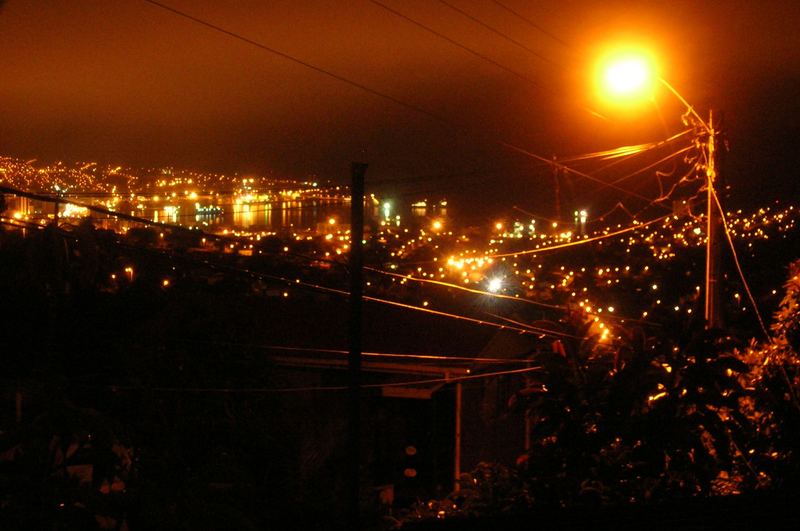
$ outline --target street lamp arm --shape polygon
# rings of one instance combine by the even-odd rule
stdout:
[[[673,86],[662,77],[658,77],[658,80],[672,92],[676,97],[698,121],[703,127],[706,132],[710,134],[712,133],[712,129],[699,115],[694,109]]]

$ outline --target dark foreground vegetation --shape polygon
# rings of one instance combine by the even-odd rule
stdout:
[[[245,273],[237,256],[203,259],[179,241],[169,247],[135,242],[84,224],[65,232],[53,228],[0,231],[0,346],[3,362],[0,420],[0,528],[5,529],[326,529],[343,527],[345,402],[328,393],[269,393],[262,390],[342,385],[342,373],[280,371],[258,344],[346,346],[346,308],[340,299],[269,282]],[[800,364],[800,263],[789,267],[784,297],[763,339],[749,340],[721,330],[705,331],[699,322],[664,321],[656,331],[630,326],[619,341],[609,345],[587,332],[592,323],[574,313],[548,325],[563,336],[535,354],[542,370],[519,380],[506,406],[530,419],[530,448],[513,463],[484,463],[462,477],[458,492],[422,492],[412,507],[387,509],[364,494],[364,517],[370,527],[406,526],[421,529],[472,529],[506,527],[651,527],[734,527],[774,515],[787,524],[793,516],[780,508],[795,503],[800,480]],[[490,335],[442,323],[433,328],[395,311],[375,309],[367,317],[374,341],[389,341],[402,351],[435,344],[437,352],[477,353]],[[247,266],[276,275],[300,274],[333,283],[338,272],[300,271],[298,264],[253,258]],[[365,467],[378,466],[379,456],[366,454]],[[368,394],[365,408],[376,408]]]

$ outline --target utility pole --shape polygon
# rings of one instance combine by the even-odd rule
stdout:
[[[560,189],[560,175],[561,171],[557,163],[557,156],[553,154],[553,172],[554,184],[555,206],[555,219],[560,222],[561,220],[561,212]]]
[[[361,413],[360,408],[361,396],[361,383],[363,280],[363,246],[364,208],[364,177],[368,164],[354,162],[351,166],[351,216],[349,261],[350,277],[350,311],[349,334],[350,349],[348,359],[349,385],[349,414],[347,447],[348,455],[348,528],[355,531],[361,529],[359,504],[360,496],[360,465]]]
[[[714,120],[713,111],[709,111],[707,133],[708,137],[706,145],[707,149],[706,177],[707,195],[707,232],[706,255],[705,304],[705,320],[707,329],[721,328],[722,324],[719,307],[719,291],[721,218],[715,197],[715,184],[719,181],[717,161],[718,153],[718,132]]]
[[[455,418],[454,441],[454,491],[458,492],[460,489],[461,465],[462,413],[463,398],[462,383],[458,381],[455,387]]]
[[[53,225],[57,228],[59,224],[59,215],[60,205],[61,193],[60,189],[57,189],[54,204],[54,212]]]

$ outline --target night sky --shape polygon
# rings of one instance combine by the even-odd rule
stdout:
[[[445,123],[180,17],[141,0],[8,0],[0,3],[0,154],[24,158],[111,161],[136,166],[166,165],[229,172],[270,172],[285,177],[347,180],[350,160],[369,162],[368,180],[412,179],[419,191],[430,175],[430,189],[447,195],[456,189],[472,205],[489,196],[507,203],[545,210],[551,180],[549,167],[499,145],[506,141],[547,157],[569,155],[662,139],[666,135],[653,105],[635,113],[606,108],[592,96],[591,67],[602,46],[621,41],[640,43],[654,50],[662,74],[704,115],[710,106],[724,111],[731,152],[726,166],[732,200],[796,198],[800,147],[800,8],[796,0],[750,1],[595,1],[381,0],[384,5],[458,43],[445,40],[369,0],[254,1],[166,0],[168,5],[440,117]],[[662,88],[655,97],[672,133],[680,130],[681,105]],[[625,185],[644,192],[647,176]],[[575,185],[589,190],[598,185],[586,181]],[[621,200],[604,190],[604,201]],[[480,58],[457,45],[463,45],[487,58]]]

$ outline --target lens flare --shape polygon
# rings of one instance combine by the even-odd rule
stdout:
[[[502,289],[503,283],[502,278],[493,278],[489,280],[488,287],[488,291],[492,293],[497,293]]]

